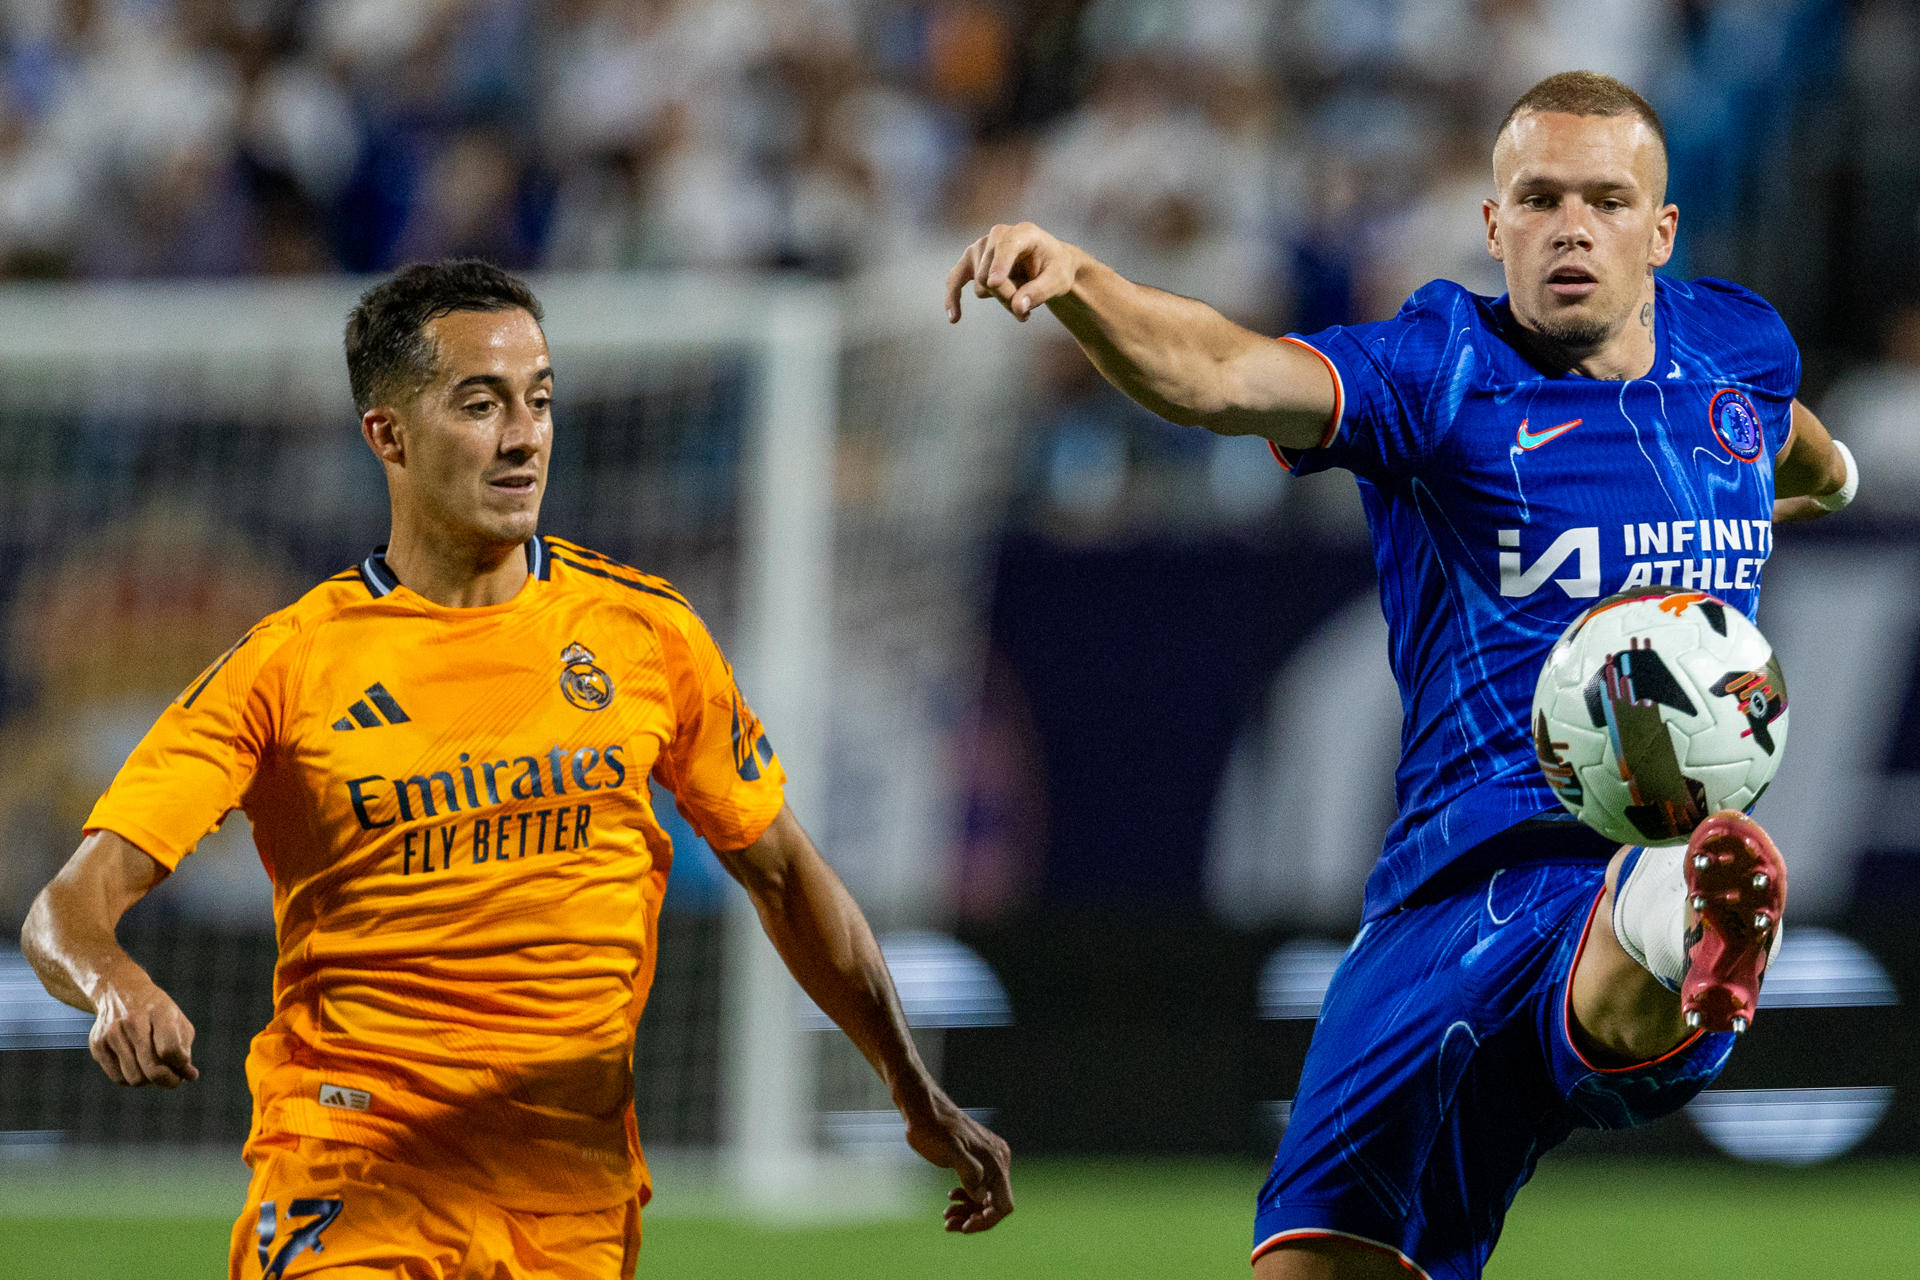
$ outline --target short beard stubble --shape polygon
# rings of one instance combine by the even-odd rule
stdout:
[[[1569,316],[1542,320],[1537,329],[1541,336],[1560,347],[1572,350],[1588,350],[1600,347],[1614,333],[1614,326],[1596,317]]]

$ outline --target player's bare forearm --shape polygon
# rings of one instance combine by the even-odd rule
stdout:
[[[767,832],[746,849],[718,853],[723,865],[748,892],[768,936],[802,988],[851,1039],[890,1088],[902,1109],[924,1105],[928,1093],[936,1088],[917,1054],[882,954],[866,920],[844,885],[820,855],[790,809],[783,809]]]
[[[35,899],[22,929],[21,949],[50,993],[69,1005],[93,1013],[103,990],[139,967],[118,944],[113,930],[124,912],[165,875],[160,865],[112,832],[97,832],[87,838],[65,866]]]
[[[1834,512],[1813,499],[1838,493],[1847,481],[1847,463],[1826,427],[1812,411],[1795,399],[1791,409],[1791,425],[1787,443],[1776,458],[1774,471],[1776,498],[1773,517],[1775,524],[1804,522],[1825,517]]]
[[[1307,448],[1319,443],[1336,401],[1332,376],[1318,358],[1291,343],[1278,342],[1237,325],[1205,303],[1132,282],[1091,255],[1028,223],[996,227],[967,249],[947,280],[947,311],[951,320],[959,320],[963,287],[971,283],[977,296],[996,298],[1021,321],[1043,303],[1063,323],[1102,374],[1127,396],[1168,420],[1225,435],[1259,435],[1287,447]]]
[[[1230,321],[1205,303],[1132,282],[1090,257],[1070,290],[1047,303],[1108,381],[1137,402],[1169,420],[1226,435],[1259,435],[1291,447],[1305,448],[1318,444],[1334,405],[1331,378],[1317,358],[1293,345],[1259,335]]]
[[[749,892],[763,927],[792,974],[817,1005],[844,1031],[885,1082],[907,1125],[907,1141],[924,1159],[958,1173],[961,1182],[945,1211],[946,1230],[967,1233],[988,1229],[1012,1211],[1006,1143],[961,1111],[934,1082],[916,1050],[882,953],[860,908],[816,849],[790,809],[784,809],[755,843],[737,851],[716,851],[724,867]]]
[[[119,1084],[173,1087],[199,1076],[190,1058],[194,1029],[178,1007],[118,944],[114,930],[124,912],[166,877],[165,869],[133,844],[109,831],[92,833],[32,904],[21,934],[22,951],[51,995],[96,1017],[89,1048],[108,1076]]]
[[[1820,506],[1807,496],[1774,500],[1772,521],[1776,525],[1803,523],[1825,518],[1835,513]]]

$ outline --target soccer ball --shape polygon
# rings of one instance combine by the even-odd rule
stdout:
[[[1532,708],[1532,728],[1539,765],[1563,806],[1600,833],[1623,844],[1663,845],[1683,842],[1698,823],[1717,810],[1750,808],[1778,771],[1788,728],[1786,688],[1782,670],[1767,641],[1742,613],[1709,594],[1643,586],[1605,599],[1580,615],[1555,643],[1538,679]]]

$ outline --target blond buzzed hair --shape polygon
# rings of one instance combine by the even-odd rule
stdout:
[[[1520,115],[1539,112],[1608,117],[1633,115],[1645,122],[1665,152],[1666,138],[1663,125],[1655,109],[1635,90],[1613,77],[1590,71],[1568,71],[1549,76],[1531,88],[1516,101],[1503,120],[1496,137]]]
[[[1495,137],[1496,161],[1501,138],[1518,117],[1539,113],[1555,113],[1599,117],[1631,116],[1643,121],[1657,142],[1657,195],[1663,196],[1667,178],[1667,151],[1665,130],[1656,110],[1645,98],[1621,81],[1601,73],[1579,70],[1553,74],[1523,93],[1506,114]]]

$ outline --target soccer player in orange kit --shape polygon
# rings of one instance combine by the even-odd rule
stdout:
[[[347,363],[364,439],[385,466],[393,510],[390,543],[255,626],[171,703],[92,811],[79,849],[32,906],[21,945],[53,995],[96,1014],[91,1053],[116,1083],[173,1087],[196,1078],[190,1021],[114,939],[116,922],[235,807],[247,811],[273,889],[279,951],[273,1020],[253,1042],[246,1069],[254,1097],[249,1200],[233,1231],[230,1277],[599,1277],[632,1275],[650,1186],[633,1119],[632,1041],[656,965],[657,918],[673,853],[648,801],[652,775],[747,891],[788,968],[887,1081],[915,1152],[960,1176],[944,1215],[948,1231],[984,1231],[1011,1211],[1007,1145],[948,1100],[916,1055],[884,961],[862,914],[783,801],[783,768],[700,619],[666,582],[535,530],[552,442],[552,371],[538,303],[522,282],[482,262],[411,266],[365,294],[347,322]]]

